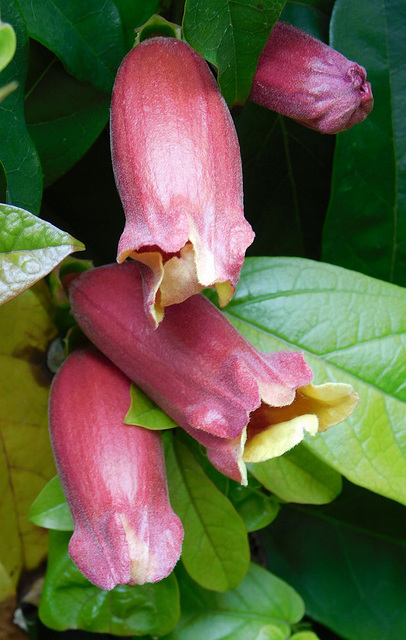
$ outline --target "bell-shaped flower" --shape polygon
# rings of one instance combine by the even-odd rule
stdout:
[[[261,353],[248,342],[213,304],[202,295],[195,295],[180,305],[175,305],[167,309],[164,322],[154,331],[143,311],[142,280],[137,263],[127,263],[122,265],[107,265],[82,274],[71,283],[70,294],[73,315],[86,335],[102,351],[179,425],[205,446],[212,462],[220,471],[239,482],[246,483],[245,461],[261,460],[282,454],[300,441],[306,432],[313,434],[345,419],[357,404],[357,398],[349,384],[311,386],[312,371],[300,352],[281,351],[274,353]]]
[[[110,125],[112,158],[116,182],[126,216],[126,224],[119,242],[117,259],[121,264],[128,256],[139,262],[143,281],[145,310],[155,326],[161,321],[166,306],[181,302],[206,287],[216,287],[220,305],[224,306],[232,297],[238,280],[246,249],[252,242],[254,234],[243,213],[242,171],[238,140],[230,113],[207,63],[186,42],[173,38],[157,37],[143,41],[129,52],[120,66],[113,90]]]
[[[163,452],[159,434],[139,427],[130,428],[123,423],[130,401],[130,380],[111,362],[101,354],[89,349],[76,351],[70,355],[56,374],[51,389],[49,415],[51,441],[60,480],[74,520],[74,532],[69,545],[69,554],[80,570],[94,584],[108,591],[120,584],[132,585],[159,581],[171,572],[180,556],[184,531],[179,519],[172,510],[169,501]]]
[[[340,53],[299,28],[279,20],[274,26],[267,43],[259,59],[250,95],[251,100],[269,109],[292,118],[304,125],[323,133],[334,134],[348,129],[365,119],[373,108],[373,98],[370,83],[366,81],[366,72],[363,67],[347,59]]]

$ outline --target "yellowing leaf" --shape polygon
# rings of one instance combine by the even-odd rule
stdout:
[[[5,596],[4,589],[8,592],[7,581],[15,587],[23,570],[35,568],[46,554],[46,533],[27,520],[27,516],[31,503],[45,484],[55,473],[47,426],[47,405],[51,375],[47,367],[46,354],[48,345],[55,335],[56,331],[51,320],[51,310],[46,287],[42,282],[0,308],[0,505],[0,561],[5,569],[0,576],[0,595]]]

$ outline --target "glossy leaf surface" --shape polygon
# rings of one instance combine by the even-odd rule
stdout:
[[[404,576],[406,568],[406,548],[404,537],[406,522],[405,509],[393,502],[356,487],[348,485],[342,495],[330,505],[323,507],[284,507],[274,524],[269,528],[263,539],[268,550],[269,567],[296,588],[305,600],[308,615],[332,629],[341,637],[351,640],[381,640],[385,638],[402,638],[406,624],[406,615],[403,605],[406,595]]]
[[[0,561],[5,569],[0,572],[0,593],[5,585],[2,574],[8,583],[16,585],[23,569],[34,569],[45,556],[47,547],[46,532],[28,521],[27,516],[31,503],[45,484],[55,473],[48,432],[47,405],[51,376],[46,363],[46,353],[48,345],[55,335],[55,329],[51,320],[52,313],[45,284],[41,283],[0,308],[0,434],[2,445],[0,452],[0,520],[2,524],[0,531]]]
[[[253,258],[246,261],[245,269],[235,296],[225,312],[249,341],[262,350],[301,349],[314,372],[314,382],[337,381],[351,383],[360,396],[359,406],[350,418],[323,434],[308,440],[306,444],[317,456],[355,483],[406,504],[406,445],[404,434],[406,411],[406,388],[404,382],[404,364],[406,360],[406,297],[404,289],[340,268],[307,260],[283,258]]]
[[[219,73],[218,79],[223,94],[228,104],[243,103],[249,94],[258,58],[267,41],[273,25],[285,4],[285,0],[265,0],[260,3],[253,3],[249,0],[242,0],[238,2],[230,2],[230,0],[208,0],[204,3],[197,0],[187,0],[183,24],[185,38],[202,56],[218,67]]]
[[[243,582],[235,589],[221,594],[205,590],[195,585],[185,573],[178,571],[182,603],[182,617],[175,631],[164,640],[189,640],[204,638],[208,640],[259,640],[285,640],[290,637],[290,625],[299,621],[304,613],[303,602],[296,592],[287,584],[261,567],[252,564]]]
[[[330,502],[340,493],[342,484],[340,474],[320,460],[305,447],[299,445],[280,457],[261,463],[248,465],[250,472],[270,491],[274,493],[286,502],[291,502],[310,504],[322,504]]]
[[[404,286],[406,282],[406,125],[404,117],[404,98],[406,87],[406,70],[404,62],[406,54],[404,33],[400,26],[406,21],[406,6],[403,0],[396,0],[391,3],[360,1],[355,4],[349,0],[338,0],[335,5],[331,27],[332,45],[349,57],[355,59],[367,69],[375,100],[374,109],[365,121],[351,130],[338,136],[335,154],[331,197],[324,237],[323,259]]]
[[[8,205],[0,204],[0,304],[8,301],[29,287],[47,274],[72,252],[85,249],[81,243],[49,223],[42,220],[25,210]]]
[[[180,518],[184,527],[185,534],[183,543],[182,560],[188,572],[195,581],[206,588],[221,592],[236,587],[244,577],[249,567],[249,549],[246,529],[243,521],[230,502],[216,487],[206,475],[188,448],[182,443],[175,439],[173,444],[169,433],[165,441],[165,449],[170,499],[172,507]]]
[[[68,555],[68,544],[71,533],[52,531],[50,535],[49,554],[49,567],[44,585],[39,614],[43,623],[55,630],[78,629],[100,633],[110,633],[124,636],[148,634],[159,636],[169,632],[175,625],[179,617],[179,590],[174,574],[157,583],[131,587],[121,585],[108,592],[93,585],[81,574]]]
[[[102,5],[96,0],[88,0],[84,3],[71,2],[67,3],[63,0],[43,0],[39,3],[34,4],[28,0],[18,0],[26,22],[29,35],[55,53],[61,60],[71,74],[81,80],[86,80],[98,88],[107,91],[111,90],[117,68],[125,52],[122,28],[118,11],[113,0],[105,0]]]

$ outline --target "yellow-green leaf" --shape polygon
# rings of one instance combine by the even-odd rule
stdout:
[[[51,375],[47,367],[46,356],[48,344],[54,337],[56,332],[51,319],[51,311],[48,294],[45,284],[39,283],[34,287],[0,308],[0,497],[0,561],[4,568],[0,591],[2,595],[7,581],[15,587],[23,570],[36,568],[46,554],[46,532],[28,521],[27,515],[32,502],[44,485],[55,473],[54,465],[48,433],[47,406]]]

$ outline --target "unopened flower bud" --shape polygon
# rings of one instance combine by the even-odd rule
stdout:
[[[140,427],[127,427],[123,422],[130,403],[130,380],[112,363],[101,354],[91,350],[79,350],[71,354],[56,374],[51,389],[49,415],[51,440],[60,480],[73,517],[74,532],[69,545],[69,554],[80,570],[97,586],[109,590],[120,584],[134,585],[161,580],[171,572],[180,556],[183,536],[182,524],[172,510],[169,502],[163,453],[159,434]]]
[[[274,26],[267,43],[259,59],[250,96],[251,100],[269,109],[294,119],[304,125],[323,133],[334,134],[348,129],[365,119],[373,108],[373,98],[370,83],[366,81],[366,72],[363,67],[347,59],[340,53],[299,28],[279,20]]]
[[[186,42],[173,38],[156,37],[144,41],[129,52],[121,64],[114,86],[111,108],[111,142],[113,166],[118,189],[126,216],[125,228],[119,242],[117,259],[119,263],[129,257],[139,261],[143,280],[145,310],[156,326],[163,317],[164,307],[181,302],[206,287],[216,287],[222,307],[231,299],[240,273],[246,249],[252,242],[254,234],[243,213],[242,171],[238,140],[232,118],[207,63]]]

